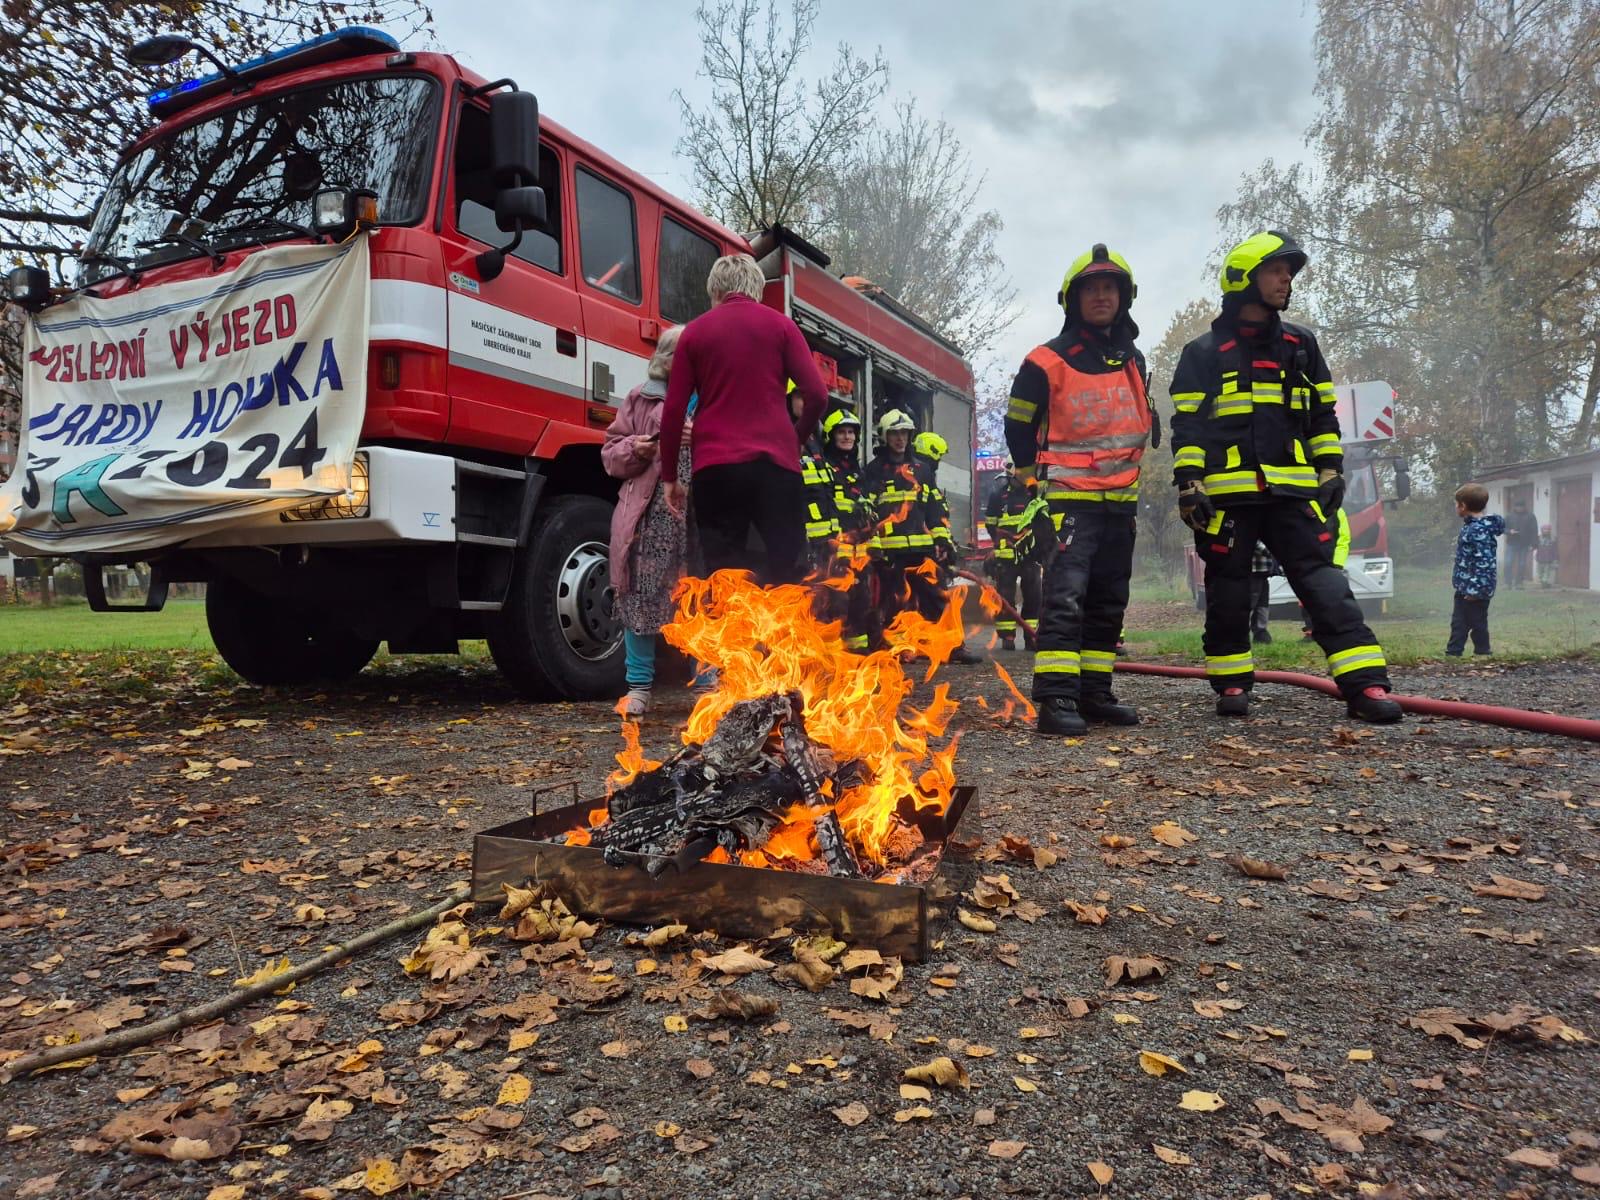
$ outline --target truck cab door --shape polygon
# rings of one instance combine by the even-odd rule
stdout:
[[[481,252],[512,240],[496,226],[487,106],[475,99],[461,104],[451,150],[453,158],[441,237],[446,278],[451,443],[520,456],[529,455],[552,419],[584,425],[587,368],[581,306],[573,282],[575,267],[571,250],[570,166],[563,148],[548,140],[540,140],[538,185],[544,189],[548,214],[544,229],[528,229],[496,278],[483,280],[474,261]]]
[[[594,403],[616,406],[635,387],[645,382],[647,365],[661,327],[646,299],[647,272],[640,251],[638,200],[631,189],[580,162],[573,169],[573,193],[577,233],[576,285],[588,344],[587,398]]]

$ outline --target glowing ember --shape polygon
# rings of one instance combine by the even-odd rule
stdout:
[[[872,875],[903,865],[921,844],[921,834],[900,815],[906,808],[944,812],[952,802],[957,737],[938,747],[959,707],[943,684],[920,710],[907,702],[916,683],[904,669],[908,658],[927,658],[926,680],[964,640],[960,588],[938,622],[911,611],[901,613],[885,633],[888,649],[861,656],[845,650],[838,621],[820,621],[813,612],[814,592],[799,585],[762,589],[745,574],[723,571],[707,579],[685,579],[679,587],[677,617],[662,630],[668,642],[719,674],[716,689],[698,699],[681,737],[686,748],[706,744],[736,704],[798,691],[802,699],[805,735],[827,765],[851,763],[850,773],[824,783],[821,804],[792,806],[762,845],[737,853],[743,865],[824,871],[817,841],[818,819],[835,812],[851,853]],[[658,766],[641,752],[636,726],[623,723],[624,746],[610,780],[613,792]],[[706,861],[727,861],[719,849]]]

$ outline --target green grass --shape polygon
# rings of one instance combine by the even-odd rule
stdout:
[[[1536,587],[1528,591],[1498,590],[1490,607],[1489,626],[1496,661],[1521,662],[1566,658],[1584,658],[1600,661],[1600,593],[1556,589],[1542,591]],[[1447,660],[1443,653],[1448,634],[1452,601],[1449,567],[1398,569],[1396,594],[1384,615],[1370,621],[1390,663],[1405,665]],[[1254,647],[1257,663],[1267,669],[1320,669],[1323,659],[1315,644],[1301,639],[1297,621],[1273,620],[1271,628],[1276,640],[1271,645]],[[1192,629],[1143,631],[1130,627],[1127,636],[1139,652],[1201,659],[1201,614],[1195,611]],[[1161,599],[1165,589],[1157,585],[1135,591],[1138,599]]]
[[[203,600],[173,600],[156,613],[95,613],[82,603],[63,602],[49,608],[0,605],[0,655],[60,650],[89,651],[125,649],[154,650],[187,649],[210,650],[211,644],[206,626]]]

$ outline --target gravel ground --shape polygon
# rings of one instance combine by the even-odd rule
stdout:
[[[813,995],[756,972],[730,986],[778,1002],[776,1013],[745,1022],[694,1016],[725,983],[690,957],[729,948],[705,939],[646,950],[609,925],[584,943],[520,945],[485,910],[470,921],[484,958],[453,982],[426,983],[397,965],[418,939],[397,940],[303,984],[276,1010],[264,1001],[174,1042],[0,1086],[9,1127],[0,1194],[200,1197],[365,1195],[665,1197],[1000,1196],[1279,1197],[1295,1194],[1547,1198],[1600,1194],[1599,933],[1591,902],[1599,864],[1600,760],[1588,744],[1448,721],[1359,728],[1322,695],[1270,687],[1249,723],[1219,724],[1202,683],[1136,677],[1118,683],[1146,723],[1071,743],[1045,741],[969,706],[958,774],[979,787],[984,851],[954,877],[1008,876],[1020,916],[955,901],[998,922],[993,934],[948,921],[931,962],[911,965],[885,1002],[853,994],[843,976]],[[34,696],[0,723],[6,819],[0,862],[0,1057],[166,1014],[220,994],[268,961],[299,960],[439,896],[469,874],[471,833],[526,812],[530,789],[574,774],[598,795],[618,739],[606,705],[522,706],[484,669],[386,668],[340,696],[166,690],[130,703],[85,686]],[[1541,668],[1405,672],[1398,690],[1600,717],[1600,668],[1552,664]],[[943,1054],[964,1067],[970,1083],[904,1099],[903,1072]],[[951,669],[956,695],[1004,699],[992,670]],[[665,746],[689,702],[676,695],[647,729],[647,745]],[[191,1162],[129,1151],[130,1140],[184,1154],[181,1134],[220,1156]],[[1000,854],[1004,834],[1059,857],[1044,870]],[[1145,960],[1146,977],[1108,985],[1111,956]],[[1287,879],[1247,879],[1232,855],[1285,867]],[[1189,1091],[1221,1098],[1214,1112],[1179,1107]],[[1176,1061],[1159,1078],[1140,1066],[1141,1050]],[[1407,1021],[1440,1006],[1457,1014],[1419,1029]],[[784,964],[788,945],[754,946]]]

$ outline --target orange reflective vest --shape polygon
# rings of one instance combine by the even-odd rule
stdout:
[[[1041,344],[1026,357],[1045,373],[1049,386],[1049,401],[1037,462],[1052,469],[1047,473],[1053,489],[1089,492],[1125,491],[1137,486],[1142,456],[1152,428],[1150,408],[1140,372],[1131,357],[1119,371],[1094,374],[1077,371],[1050,347]]]

